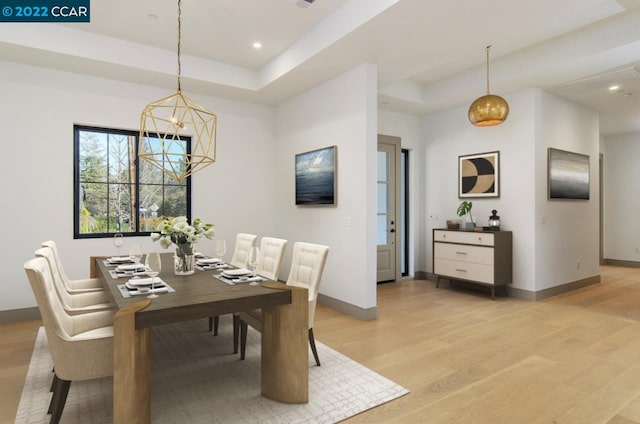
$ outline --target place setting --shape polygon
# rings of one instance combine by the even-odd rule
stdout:
[[[222,259],[227,252],[226,240],[220,239],[215,241],[215,257],[210,257],[198,252],[195,254],[196,260],[196,269],[201,271],[212,270],[217,270],[224,269],[232,267],[225,263],[223,259]]]
[[[117,287],[123,297],[128,298],[132,296],[145,295],[149,298],[157,298],[159,293],[164,293],[175,292],[175,290],[162,279],[157,277],[161,270],[161,259],[158,252],[152,252],[146,255],[144,264],[140,264],[143,268],[142,274],[146,275],[150,278],[141,278],[137,275],[129,279],[126,283],[117,285]]]
[[[223,260],[217,257],[208,257],[203,255],[201,256],[196,255],[196,269],[201,271],[212,270],[216,270],[228,268],[231,266],[226,264]]]
[[[147,271],[145,265],[141,263],[137,262],[131,262],[133,263],[128,263],[117,265],[115,269],[109,270],[110,276],[114,279],[137,276],[146,275]]]
[[[266,281],[266,279],[260,276],[245,268],[239,268],[237,269],[225,270],[218,274],[214,274],[214,277],[229,285],[234,285],[238,284],[247,283],[250,285],[258,285],[262,281]]]
[[[257,285],[262,281],[266,281],[266,279],[256,274],[256,270],[260,259],[260,249],[256,246],[252,246],[249,252],[249,259],[248,263],[252,270],[244,268],[225,269],[218,274],[214,274],[214,277],[229,285],[233,285],[247,283],[250,285]]]

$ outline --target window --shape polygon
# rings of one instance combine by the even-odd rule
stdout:
[[[121,233],[125,235],[145,235],[155,230],[162,217],[191,216],[191,185],[190,177],[181,182],[169,177],[159,168],[143,160],[138,160],[139,133],[135,131],[109,129],[74,125],[74,132],[74,199],[74,238],[112,237],[114,233]],[[183,137],[184,145],[176,147],[186,152],[190,152],[190,138]]]

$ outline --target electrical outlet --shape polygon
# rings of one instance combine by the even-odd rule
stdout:
[[[638,247],[635,248],[635,253],[638,254],[640,254],[640,248]]]
[[[580,263],[581,265],[579,258],[576,262],[576,266],[577,268],[575,269],[580,269]]]

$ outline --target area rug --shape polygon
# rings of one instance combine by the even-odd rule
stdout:
[[[232,352],[232,336],[230,315],[220,318],[220,331],[217,337],[207,331],[207,320],[190,321],[152,329],[152,423],[205,423],[335,423],[406,394],[409,391],[317,341],[317,349],[322,365],[318,367],[310,353],[309,384],[309,403],[301,405],[282,404],[260,396],[260,333],[249,329],[246,358],[243,362]],[[40,327],[15,422],[19,424],[49,423],[50,417],[46,412],[51,396],[49,389],[52,377],[52,362],[44,329]],[[112,423],[112,378],[96,380],[72,383],[62,418],[61,423]]]

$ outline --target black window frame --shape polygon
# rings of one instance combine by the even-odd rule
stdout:
[[[74,211],[73,215],[74,239],[112,238],[114,234],[121,233],[125,237],[148,236],[152,231],[140,231],[140,215],[139,211],[140,191],[140,158],[138,154],[140,131],[136,130],[118,129],[102,127],[74,124],[73,129],[74,155],[74,189],[73,191],[74,199],[73,203]],[[97,233],[80,233],[80,208],[82,200],[80,197],[82,192],[81,188],[80,173],[81,168],[80,163],[80,132],[83,131],[122,135],[135,138],[134,146],[135,154],[134,164],[136,169],[134,182],[136,198],[134,206],[136,210],[135,217],[135,231],[121,231]],[[190,175],[185,179],[186,193],[186,214],[187,218],[191,223],[192,209],[191,175]],[[186,142],[186,150],[189,155],[191,152],[191,137],[187,136],[180,136],[181,140]],[[177,186],[170,184],[165,184],[166,180],[162,184],[164,193],[165,187]]]

